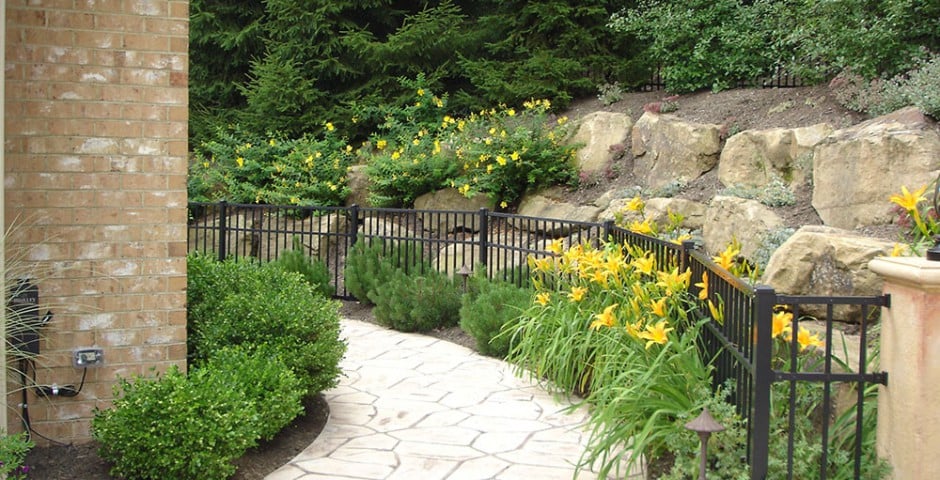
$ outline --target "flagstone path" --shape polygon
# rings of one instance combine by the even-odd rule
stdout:
[[[588,436],[583,427],[588,415],[585,406],[566,414],[567,403],[557,401],[531,380],[515,377],[511,366],[500,360],[482,356],[462,346],[427,336],[396,332],[365,322],[343,319],[343,336],[348,340],[348,350],[342,365],[345,375],[338,386],[324,394],[330,406],[330,418],[318,438],[308,448],[284,466],[267,476],[265,480],[340,480],[344,479],[407,480],[540,480],[597,478],[596,474],[584,471],[575,475],[575,467]],[[639,474],[626,477],[631,480],[644,478]]]

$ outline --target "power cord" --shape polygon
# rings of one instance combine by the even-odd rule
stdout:
[[[33,359],[21,359],[20,366],[21,381],[23,386],[22,391],[21,416],[28,439],[35,435],[55,444],[63,446],[68,446],[68,444],[55,440],[44,435],[34,429],[31,424],[28,407],[28,391],[30,387],[27,381],[29,367],[32,366],[32,388],[36,389],[40,395],[45,396],[75,397],[81,392],[87,375],[87,368],[83,368],[83,373],[81,381],[77,388],[73,385],[68,385],[60,387],[56,385],[36,385],[36,367]]]

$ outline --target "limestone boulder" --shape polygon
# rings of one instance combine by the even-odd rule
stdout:
[[[536,194],[529,194],[524,197],[518,209],[518,215],[529,217],[538,217],[559,220],[581,222],[595,222],[602,209],[594,205],[581,205],[564,201],[559,197],[557,189],[549,189]],[[547,222],[532,222],[525,219],[513,218],[509,221],[514,228],[530,231],[535,230],[554,236],[562,236],[571,231],[572,227],[568,224]]]
[[[830,125],[824,123],[806,127],[791,129],[778,128],[763,130],[747,130],[729,138],[721,152],[718,169],[719,180],[726,186],[738,185],[759,186],[767,185],[776,177],[793,188],[807,181],[812,174],[813,148],[834,131]]]
[[[645,112],[632,128],[631,146],[634,157],[634,176],[644,179],[650,188],[661,188],[674,182],[688,183],[714,168],[718,163],[721,146],[719,134],[720,126],[715,124],[705,124],[691,123],[671,115],[663,115]]]
[[[869,261],[876,257],[889,255],[893,247],[891,242],[855,235],[851,231],[823,226],[803,226],[773,253],[762,277],[763,283],[770,285],[779,293],[794,295],[879,295],[882,290],[882,282],[879,276],[868,269]],[[860,321],[861,311],[859,307],[849,306],[836,306],[835,315],[837,319],[853,322]],[[825,305],[807,306],[806,313],[821,317],[825,316]]]
[[[347,184],[350,189],[350,194],[347,196],[345,204],[347,206],[357,205],[362,206],[370,206],[369,197],[370,180],[366,172],[366,165],[354,165],[348,173],[347,178]]]
[[[785,227],[783,220],[769,208],[754,200],[728,196],[717,196],[712,199],[705,212],[705,221],[703,229],[703,238],[706,250],[712,252],[716,252],[722,250],[736,238],[741,244],[741,255],[747,258],[754,258],[763,237],[770,232]]]
[[[706,206],[701,203],[685,199],[673,198],[653,198],[646,200],[643,213],[626,209],[626,205],[630,202],[631,198],[622,198],[610,201],[607,208],[600,213],[598,221],[616,220],[618,216],[628,224],[633,221],[644,221],[643,217],[648,218],[660,225],[666,225],[669,221],[669,212],[684,216],[681,227],[690,230],[698,230],[704,226]]]
[[[896,217],[888,198],[905,186],[912,191],[933,181],[940,171],[940,136],[935,125],[917,109],[908,108],[848,128],[835,131],[814,149],[813,190],[812,204],[826,225],[846,229],[891,223]]]
[[[419,196],[414,203],[415,210],[428,212],[422,214],[423,227],[433,232],[452,233],[456,231],[468,231],[475,232],[479,231],[480,221],[479,210],[484,208],[493,209],[493,203],[486,195],[478,194],[468,198],[453,188],[447,188]]]
[[[585,116],[580,122],[579,126],[571,141],[572,143],[585,145],[577,152],[577,163],[581,172],[588,174],[604,172],[612,156],[611,148],[628,143],[633,123],[632,119],[624,113],[604,112],[595,112]]]

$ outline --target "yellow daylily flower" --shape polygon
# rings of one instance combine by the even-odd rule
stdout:
[[[663,297],[656,301],[652,301],[651,306],[652,312],[656,315],[660,317],[666,317],[667,312],[666,309],[666,303],[667,297]]]
[[[606,307],[602,313],[595,315],[595,320],[590,325],[589,329],[595,330],[605,326],[610,327],[614,326],[616,322],[616,318],[613,312],[619,304],[613,304],[613,305]]]
[[[647,340],[646,347],[648,349],[654,344],[665,344],[668,340],[667,333],[675,329],[670,327],[666,328],[667,323],[666,320],[662,320],[655,325],[647,325],[645,330],[638,333],[639,338]]]
[[[642,200],[639,196],[635,196],[623,207],[629,211],[641,211],[646,206]]]
[[[774,338],[785,335],[789,332],[792,327],[792,322],[793,314],[786,311],[778,311],[773,314],[772,335]]]
[[[243,157],[237,157],[236,159],[236,163],[239,168],[243,167],[245,161]]]
[[[550,302],[551,298],[551,294],[548,292],[543,292],[536,295],[536,303],[540,304],[541,306],[545,306]]]
[[[907,211],[916,210],[918,204],[926,198],[922,196],[926,192],[927,185],[925,185],[913,192],[909,192],[906,186],[902,186],[902,191],[900,195],[895,194],[889,198],[890,202],[894,203]]]
[[[700,283],[696,283],[695,286],[700,288],[698,295],[699,300],[706,300],[708,297],[708,291],[709,287],[708,278],[708,271],[702,273],[702,280]]]
[[[825,343],[817,336],[812,334],[807,330],[801,328],[798,333],[797,342],[799,343],[801,351],[806,349],[810,347],[823,348]]]
[[[640,272],[647,275],[651,275],[655,269],[656,262],[655,258],[651,255],[647,255],[647,256],[634,259],[632,263],[635,269]]]
[[[735,257],[741,252],[732,245],[728,245],[728,247],[724,251],[719,253],[717,257],[713,257],[713,261],[720,266],[726,270],[731,271],[735,261]]]
[[[629,225],[628,229],[636,233],[643,234],[650,234],[654,232],[654,229],[651,223],[649,217],[642,222],[635,220]]]
[[[579,286],[573,286],[568,296],[571,302],[580,302],[584,297],[588,290],[587,288]]]
[[[557,239],[552,241],[550,245],[547,248],[548,251],[553,254],[558,255],[562,254],[564,250],[563,243],[563,239]]]

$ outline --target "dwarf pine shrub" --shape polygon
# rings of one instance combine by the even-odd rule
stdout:
[[[378,285],[372,298],[375,304],[374,313],[377,321],[381,324],[400,331],[409,332],[420,332],[432,330],[436,328],[455,326],[459,321],[460,291],[453,281],[444,274],[431,270],[419,275],[406,273],[402,270],[395,270],[385,283]]]
[[[482,281],[477,283],[474,293],[464,294],[461,300],[460,317],[460,327],[476,340],[477,349],[483,354],[501,358],[509,353],[511,342],[511,335],[499,335],[504,326],[520,316],[531,303],[533,296],[533,290],[520,288],[510,283],[500,282]]]

